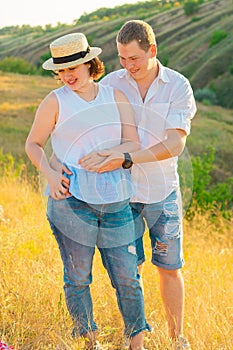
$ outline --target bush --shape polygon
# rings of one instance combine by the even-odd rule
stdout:
[[[5,57],[4,59],[0,61],[0,70],[7,72],[23,74],[27,74],[34,75],[38,73],[36,67],[34,66],[24,59],[19,57]]]
[[[226,37],[227,37],[227,33],[225,31],[219,30],[217,31],[215,31],[212,36],[211,38],[209,47],[211,47],[217,44]]]
[[[47,70],[45,70],[42,68],[42,64],[48,59],[51,57],[51,53],[49,52],[47,52],[40,57],[40,61],[38,62],[37,67],[39,74],[43,76],[52,76],[52,75],[51,71]]]
[[[201,20],[203,18],[199,17],[194,17],[190,20],[193,22],[197,22]]]
[[[25,170],[25,165],[21,159],[16,160],[11,154],[7,153],[8,154],[4,153],[3,152],[0,148],[0,177],[8,176],[18,177],[22,176],[22,175]]]
[[[196,99],[196,100],[201,102],[205,101],[205,105],[206,104],[214,105],[217,104],[217,100],[216,93],[212,90],[206,87],[202,89],[200,88],[196,90],[195,89],[194,95]]]
[[[199,3],[197,1],[187,0],[189,1],[185,1],[183,6],[185,14],[187,15],[191,15],[197,12],[198,12],[199,8]]]
[[[225,182],[219,183],[213,183],[211,173],[214,168],[215,152],[213,148],[207,148],[201,156],[192,156],[192,163],[194,179],[193,184],[193,193],[192,202],[190,208],[188,209],[187,216],[189,219],[192,218],[198,208],[202,211],[211,210],[213,215],[219,210],[225,218],[230,219],[232,210],[233,202],[233,177],[228,178]]]
[[[233,108],[232,88],[233,84],[233,75],[229,73],[226,73],[221,76],[218,77],[212,84],[214,90],[217,96],[218,100],[218,104],[224,107],[225,108]]]
[[[166,53],[162,52],[159,52],[158,54],[158,58],[160,61],[164,66],[168,66],[169,60],[169,59]]]
[[[233,60],[229,68],[230,75],[231,73],[233,76]]]

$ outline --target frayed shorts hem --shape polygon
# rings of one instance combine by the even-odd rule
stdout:
[[[158,267],[162,268],[166,270],[176,270],[181,269],[184,265],[184,261],[183,261],[178,264],[170,265],[159,263],[159,262],[152,259],[151,262],[154,265]]]
[[[142,329],[136,330],[130,334],[130,336],[127,335],[126,338],[129,339],[133,338],[134,337],[140,333],[144,331],[152,332],[152,329],[150,325],[148,324],[145,325],[147,326],[140,328]]]

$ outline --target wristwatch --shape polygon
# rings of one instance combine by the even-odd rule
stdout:
[[[125,158],[125,159],[122,164],[122,166],[124,169],[128,169],[132,167],[133,163],[133,162],[129,153],[123,153]]]

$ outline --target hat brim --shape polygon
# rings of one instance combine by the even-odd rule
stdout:
[[[90,51],[84,58],[80,58],[74,61],[58,64],[54,64],[53,62],[53,58],[51,58],[47,60],[42,64],[42,68],[46,70],[57,70],[72,67],[82,64],[91,60],[99,55],[102,51],[102,49],[97,47],[90,47]]]

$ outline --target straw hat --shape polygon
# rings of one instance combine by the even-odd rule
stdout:
[[[102,51],[102,49],[97,47],[90,47],[87,40],[86,36],[82,33],[72,33],[63,36],[57,39],[50,44],[51,58],[45,61],[41,66],[46,70],[57,70],[72,67],[89,61],[99,55]]]

